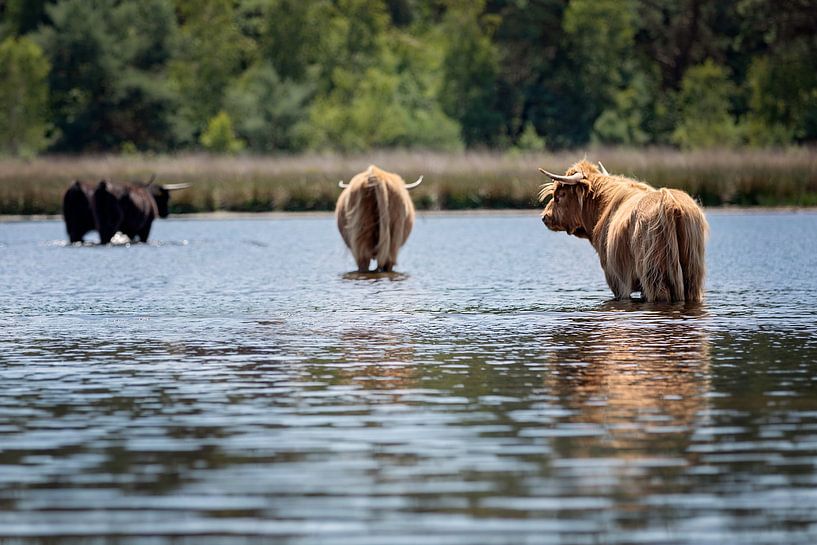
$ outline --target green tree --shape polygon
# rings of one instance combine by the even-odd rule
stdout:
[[[333,85],[338,71],[344,71],[349,75],[359,76],[372,67],[380,65],[383,61],[388,45],[386,41],[389,17],[382,0],[336,0],[334,11],[324,13],[326,22],[317,57],[320,68],[319,76],[321,81]]]
[[[341,0],[331,13],[317,60],[320,67],[317,72],[318,92],[311,105],[308,121],[298,126],[298,132],[311,148],[360,151],[375,147],[433,147],[439,149],[461,149],[459,125],[442,111],[437,96],[440,86],[439,59],[425,40],[408,38],[390,25],[390,19],[382,0]]]
[[[28,33],[36,29],[39,24],[46,22],[45,11],[46,4],[52,3],[56,0],[5,0],[5,12],[0,5],[0,28],[3,35],[20,36]]]
[[[230,116],[226,112],[221,111],[209,121],[206,129],[200,137],[200,143],[208,151],[219,153],[236,153],[240,151],[244,148],[244,142],[236,136]]]
[[[533,125],[538,135],[543,135],[550,147],[562,147],[573,144],[573,119],[583,106],[575,102],[571,91],[573,75],[564,51],[566,40],[562,28],[562,19],[566,4],[561,0],[542,0],[535,2],[504,2],[492,15],[500,21],[492,40],[499,57],[495,104],[503,119],[503,131],[518,141],[529,123]]]
[[[673,141],[684,148],[728,147],[739,143],[740,136],[733,117],[730,112],[730,98],[734,91],[734,86],[727,76],[727,71],[710,60],[689,69],[683,79],[679,96],[680,114],[680,122],[673,134]]]
[[[172,146],[174,141],[171,125],[171,117],[176,108],[176,99],[164,76],[166,63],[171,57],[176,24],[172,6],[163,0],[93,0],[64,0],[46,9],[52,24],[37,35],[52,64],[49,81],[53,121],[61,133],[54,148],[69,151],[119,149],[125,142],[136,143],[146,149],[164,149]]]
[[[541,152],[546,150],[546,140],[540,136],[531,122],[528,122],[518,139],[513,149],[516,151],[527,152]]]
[[[282,150],[296,151],[304,147],[304,143],[298,133],[298,129],[308,118],[307,104],[312,94],[310,86],[289,80],[282,80],[269,62],[263,62],[252,66],[228,88],[225,99],[225,110],[235,122],[238,134],[246,140],[250,149],[259,152]]]
[[[338,13],[328,0],[313,0],[306,2],[302,0],[245,0],[244,6],[245,16],[253,21],[251,25],[256,33],[260,58],[271,63],[277,74],[284,80],[301,81],[307,79],[309,70],[319,63],[321,55],[327,53],[324,43],[328,38],[324,24],[315,24],[316,21],[328,21]]]
[[[256,43],[242,33],[238,19],[238,13],[232,0],[176,0],[177,14],[183,22],[179,29],[179,47],[169,66],[169,74],[173,88],[180,98],[180,106],[174,120],[174,129],[180,139],[189,144],[205,129],[209,121],[222,109],[225,92],[230,83],[242,72],[247,59],[252,57]]]
[[[424,98],[415,80],[376,68],[369,68],[362,77],[354,76],[342,71],[336,73],[333,92],[316,100],[310,112],[309,126],[305,128],[307,138],[313,148],[333,148],[349,151],[361,151],[375,147],[417,147],[450,150],[460,148],[459,126],[442,112],[438,105]]]
[[[593,126],[600,114],[606,109],[608,113],[607,120],[611,121],[610,112],[617,112],[620,122],[626,114],[618,114],[618,107],[625,106],[632,108],[628,102],[634,100],[632,87],[629,93],[623,89],[630,79],[636,67],[633,62],[635,23],[635,5],[634,1],[606,0],[571,0],[564,14],[563,25],[568,44],[568,54],[573,66],[570,93],[584,105],[571,120],[577,142],[587,141]],[[630,131],[635,136],[641,127],[632,127]]]
[[[482,2],[466,3],[450,11],[443,24],[443,29],[449,40],[443,61],[443,79],[440,100],[444,113],[458,122],[462,129],[462,138],[467,146],[491,146],[500,143],[504,134],[503,118],[497,103],[497,95],[500,57],[491,40],[490,29],[497,22],[490,19],[480,21]]]
[[[605,109],[595,121],[593,127],[592,140],[597,143],[619,145],[644,145],[650,141],[650,136],[645,129],[648,115],[653,106],[646,78],[642,75],[638,75],[631,81],[630,85],[615,92],[612,98],[612,104]]]
[[[817,11],[812,1],[796,0],[789,2],[774,2],[770,0],[741,0],[738,4],[738,12],[743,25],[741,36],[743,49],[753,53],[746,78],[748,112],[745,118],[746,133],[750,143],[757,145],[782,145],[794,142],[805,143],[817,140],[817,34],[813,31],[817,23]]]
[[[740,28],[738,15],[735,11],[735,0],[726,1],[704,0],[652,0],[635,2],[636,16],[634,24],[637,51],[641,62],[659,71],[660,92],[676,91],[680,88],[683,77],[691,66],[699,65],[711,58],[719,64],[730,66],[733,70],[740,61],[731,55]]]
[[[49,64],[40,47],[30,39],[9,37],[0,44],[0,71],[4,76],[0,85],[0,150],[6,153],[26,156],[35,154],[46,146],[49,127],[47,119],[48,95],[47,78],[50,68]]]

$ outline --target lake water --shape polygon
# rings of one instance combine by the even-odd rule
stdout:
[[[588,242],[547,231],[532,211],[524,215],[421,216],[396,268],[402,273],[377,279],[345,274],[354,267],[330,216],[239,220],[166,220],[154,224],[154,243],[127,247],[66,247],[62,222],[0,223],[0,543],[233,544],[253,543],[318,544],[804,544],[817,542],[817,213],[711,213],[706,302],[697,308],[612,302],[596,257]]]

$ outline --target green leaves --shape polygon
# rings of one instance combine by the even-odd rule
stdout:
[[[817,12],[809,1],[738,0],[727,3],[695,0],[491,0],[126,0],[7,0],[0,14],[0,37],[17,38],[18,53],[5,52],[9,79],[0,84],[7,119],[0,119],[0,143],[8,153],[35,153],[48,145],[52,151],[170,151],[207,148],[237,152],[241,142],[253,153],[315,149],[358,151],[388,147],[457,150],[464,147],[534,150],[583,146],[590,143],[636,146],[660,144],[688,148],[747,144],[776,146],[817,142]],[[24,38],[36,42],[44,52],[46,71],[34,52],[22,61]]]
[[[226,112],[221,111],[208,122],[207,128],[202,134],[199,141],[206,150],[217,153],[236,153],[240,151],[244,148],[244,142],[236,137],[231,118]]]
[[[165,76],[166,63],[172,55],[176,24],[174,10],[163,0],[146,0],[142,2],[118,2],[114,0],[64,0],[47,9],[52,24],[40,31],[36,37],[43,45],[53,67],[49,77],[51,117],[59,130],[59,136],[54,144],[56,150],[78,151],[120,149],[124,143],[129,142],[142,149],[163,149],[174,143],[170,117],[175,108],[176,98]]]
[[[3,75],[0,85],[0,152],[18,156],[29,157],[35,155],[48,144],[47,134],[50,127],[47,120],[47,107],[48,95],[47,78],[50,68],[41,48],[30,39],[9,37],[0,44],[0,71]]]
[[[458,125],[446,116],[434,102],[424,98],[422,88],[405,74],[389,73],[377,68],[370,68],[360,77],[344,70],[337,69],[333,77],[334,88],[332,92],[316,99],[310,111],[309,125],[305,130],[310,147],[317,149],[337,149],[345,151],[362,151],[378,147],[414,147],[452,150],[461,148]]]
[[[683,79],[679,96],[680,112],[680,122],[673,133],[673,141],[683,148],[690,149],[712,147],[730,147],[740,143],[740,135],[734,119],[730,112],[730,99],[734,92],[734,87],[723,68],[717,65],[710,59],[703,64],[690,68]]]

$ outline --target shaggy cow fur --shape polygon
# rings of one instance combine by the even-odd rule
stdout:
[[[335,210],[338,227],[344,241],[351,251],[357,264],[358,272],[368,272],[371,259],[377,261],[377,271],[391,272],[396,264],[399,249],[406,241],[412,229],[415,216],[414,207],[405,183],[399,175],[387,172],[371,164],[367,170],[354,176],[348,185],[341,183],[341,187],[346,187],[338,199]],[[407,187],[415,187],[419,181]]]
[[[664,188],[656,189],[646,184],[620,176],[610,175],[585,160],[568,169],[565,176],[554,176],[553,181],[543,186],[539,196],[542,201],[552,196],[542,215],[543,222],[550,229],[589,239],[598,254],[608,284],[617,299],[627,298],[634,292],[640,292],[647,302],[697,302],[702,299],[705,266],[704,251],[708,225],[701,208],[691,197],[682,191]]]

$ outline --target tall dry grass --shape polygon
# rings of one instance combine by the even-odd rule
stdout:
[[[364,155],[348,156],[329,154],[257,157],[231,157],[200,155],[168,156],[123,156],[43,157],[31,161],[0,159],[0,214],[59,214],[63,192],[73,179],[145,180],[155,173],[160,183],[193,182],[193,188],[175,193],[171,202],[173,212],[305,210],[331,210],[339,193],[337,181],[349,178],[372,163],[400,174],[409,182],[423,173],[426,182],[411,192],[419,209],[515,208],[534,207],[538,187],[543,181],[537,167],[561,171],[586,154],[582,151],[518,155],[483,152],[452,154],[428,152],[380,151]],[[755,150],[686,152],[658,149],[643,150],[601,149],[586,152],[588,160],[602,160],[609,171],[624,174],[656,185],[681,188],[700,198],[705,205],[817,206],[817,151],[805,147],[782,151]]]

